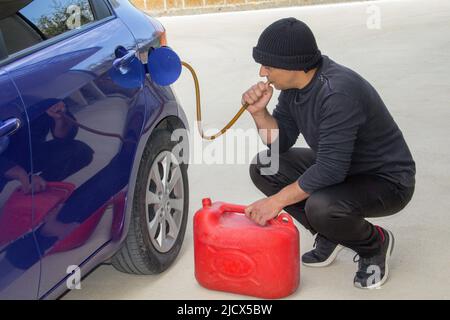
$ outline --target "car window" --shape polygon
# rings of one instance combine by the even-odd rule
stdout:
[[[93,1],[87,0],[35,0],[21,6],[18,5],[16,13],[9,7],[9,15],[5,16],[0,14],[0,61],[15,53],[39,43],[55,37],[81,28],[111,15],[108,7],[104,1],[100,0]],[[2,2],[0,2],[0,13],[1,11]]]
[[[47,39],[78,28],[94,21],[93,13],[88,0],[41,0],[37,1],[34,1],[20,11],[20,13],[34,25]]]

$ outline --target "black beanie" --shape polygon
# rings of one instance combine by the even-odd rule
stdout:
[[[322,58],[321,53],[318,48],[313,34],[309,27],[303,22],[291,17],[279,20],[273,23],[265,29],[259,38],[257,46],[253,48],[253,57],[256,62],[263,65],[288,70],[302,70],[307,71],[313,68],[319,64]]]

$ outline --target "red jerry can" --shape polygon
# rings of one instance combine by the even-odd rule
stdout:
[[[29,194],[24,194],[19,187],[13,192],[7,200],[0,215],[0,246],[15,240],[22,235],[29,232],[30,227],[34,229],[46,218],[53,212],[59,208],[71,195],[75,189],[75,185],[67,182],[53,182],[49,181],[46,186],[46,190],[33,195]],[[31,213],[33,210],[33,220]]]
[[[203,208],[196,212],[194,219],[195,278],[205,288],[271,299],[282,298],[295,292],[299,286],[300,274],[300,264],[299,233],[291,217],[285,213],[280,214],[277,218],[270,221],[264,227],[255,223],[244,215],[245,206],[236,205],[222,202],[211,203],[211,199],[207,198],[203,200]]]

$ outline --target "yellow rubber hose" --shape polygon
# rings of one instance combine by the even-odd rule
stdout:
[[[194,69],[186,62],[182,62],[182,65],[188,69],[191,73],[194,81],[195,86],[196,100],[196,112],[197,124],[199,133],[203,139],[211,141],[224,134],[240,117],[250,104],[245,103],[235,115],[220,131],[215,134],[210,136],[206,136],[203,131],[202,124],[200,93],[199,83],[198,78]],[[121,135],[114,133],[105,132],[93,129],[83,125],[79,123],[75,120],[66,115],[67,114],[62,113],[65,119],[74,125],[78,126],[83,129],[89,132],[100,135],[105,136],[114,137],[119,139],[123,142],[128,142]]]
[[[248,103],[245,103],[231,120],[217,133],[208,137],[204,134],[201,122],[202,122],[201,110],[200,93],[199,82],[196,74],[193,68],[186,62],[182,62],[182,65],[188,69],[191,73],[195,84],[196,102],[196,110],[197,122],[198,130],[202,138],[206,140],[213,140],[225,133],[239,118],[249,105]]]

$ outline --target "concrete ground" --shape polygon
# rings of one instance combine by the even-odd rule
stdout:
[[[192,64],[198,73],[201,83],[205,124],[209,127],[221,127],[238,109],[242,92],[259,80],[258,67],[251,58],[251,51],[260,33],[268,24],[282,17],[294,16],[308,23],[314,32],[320,49],[335,60],[357,71],[376,87],[403,132],[417,163],[417,182],[415,195],[409,205],[400,213],[391,217],[371,220],[393,231],[396,237],[396,244],[390,266],[391,278],[380,290],[365,291],[354,288],[352,282],[356,266],[352,260],[354,252],[344,250],[333,265],[324,269],[301,268],[301,287],[288,299],[450,299],[450,250],[447,246],[450,242],[450,169],[449,122],[450,116],[450,2],[446,0],[402,0],[344,4],[190,16],[161,18],[168,32],[169,45],[177,51],[184,60]],[[64,299],[248,299],[244,296],[206,290],[197,283],[194,277],[192,218],[204,197],[240,204],[248,204],[264,196],[251,184],[247,165],[207,165],[203,163],[190,165],[190,216],[184,244],[176,263],[164,274],[153,276],[132,276],[115,271],[112,266],[101,266],[82,281],[82,289],[67,294]],[[174,87],[191,121],[193,134],[197,135],[194,124],[195,106],[192,80],[185,70]],[[314,239],[301,226],[301,252],[311,249]],[[380,29],[369,29],[366,23],[379,8],[380,12]],[[246,113],[235,126],[244,129],[253,128],[252,118]],[[245,148],[234,147],[245,155]],[[275,92],[271,107],[277,99]],[[305,145],[301,137],[298,144]]]

